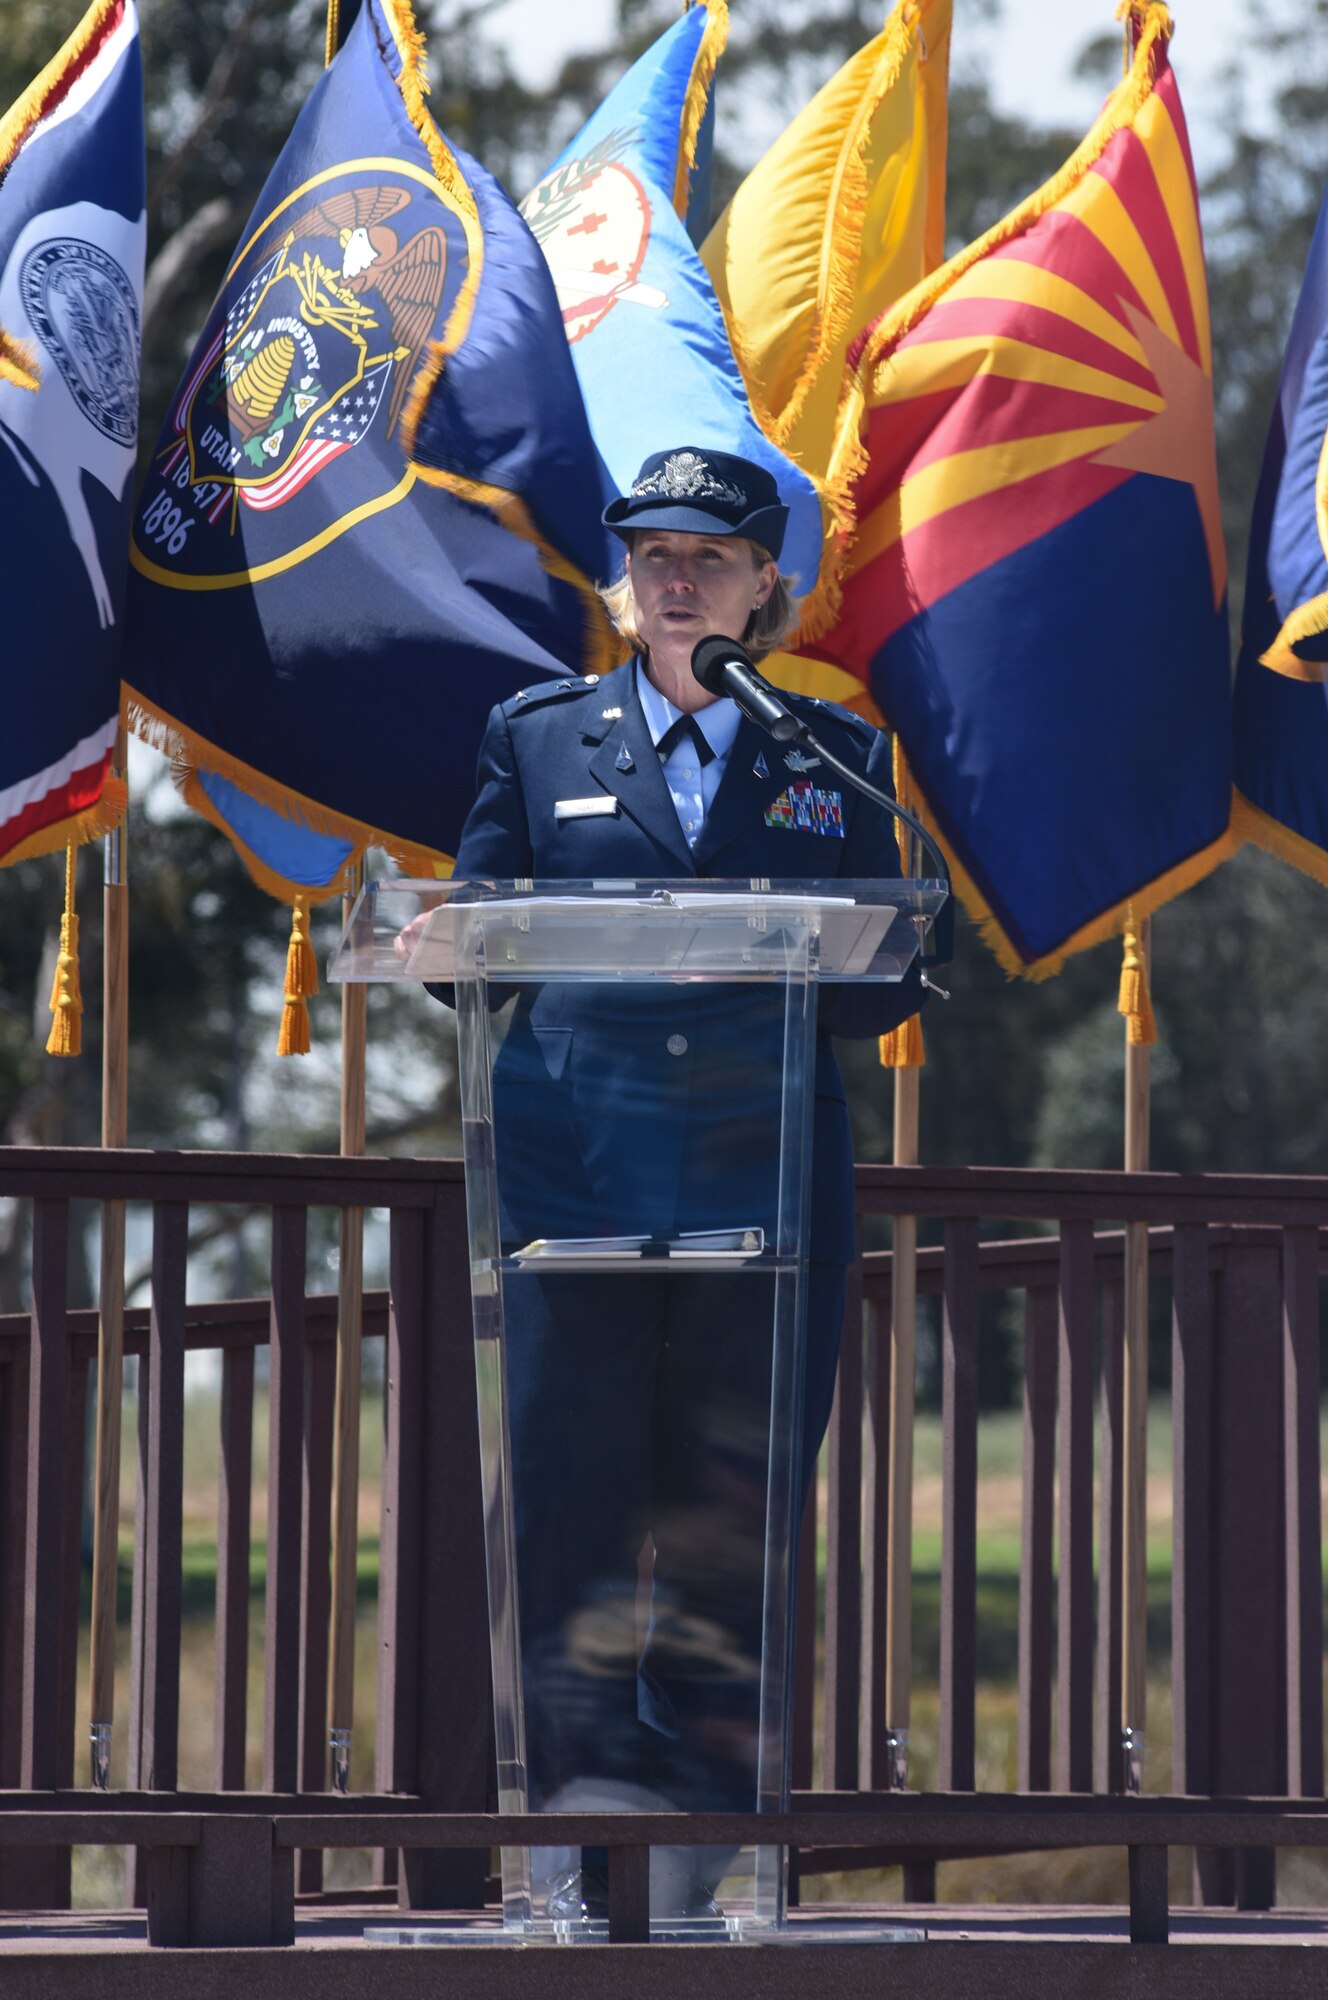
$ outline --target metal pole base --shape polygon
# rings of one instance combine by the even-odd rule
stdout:
[[[895,1728],[886,1730],[887,1788],[893,1791],[904,1791],[908,1789],[909,1755],[909,1732],[907,1728]]]
[[[351,1744],[352,1730],[342,1727],[334,1727],[329,1732],[333,1790],[342,1795],[348,1794],[349,1786]]]
[[[1121,1732],[1121,1755],[1124,1792],[1132,1796],[1142,1795],[1142,1773],[1145,1739],[1142,1730],[1127,1726]]]
[[[93,1722],[90,1726],[91,1785],[94,1789],[105,1791],[109,1786],[109,1768],[113,1725],[109,1722]]]

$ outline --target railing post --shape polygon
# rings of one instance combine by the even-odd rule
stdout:
[[[850,1271],[832,1410],[828,1431],[828,1475],[825,1622],[824,1741],[825,1784],[832,1789],[854,1790],[859,1781],[859,1740],[862,1573],[861,1548],[863,1343],[861,1301],[861,1260]]]
[[[29,1415],[29,1367],[27,1343],[11,1342],[5,1364],[0,1373],[0,1789],[17,1789],[20,1781],[23,1687],[27,1431]],[[0,1881],[2,1885],[10,1854],[0,1852]],[[0,1907],[7,1907],[1,1885]]]
[[[136,1450],[136,1496],[131,1590],[130,1663],[126,1773],[127,1788],[138,1791],[144,1784],[144,1721],[147,1543],[148,1539],[149,1413],[151,1398],[151,1364],[149,1351],[143,1350],[138,1356],[135,1440]],[[147,1903],[150,1887],[146,1851],[130,1847],[125,1853],[124,1901],[128,1907],[143,1907]]]
[[[1207,1225],[1186,1223],[1176,1227],[1173,1239],[1173,1339],[1172,1384],[1173,1483],[1172,1663],[1173,1790],[1181,1794],[1205,1795],[1213,1789],[1211,1756],[1212,1668],[1210,1649],[1213,1553],[1211,1541],[1212,1481],[1213,1313]]]
[[[140,1781],[149,1790],[174,1790],[178,1782],[179,1695],[181,1625],[184,1380],[188,1205],[182,1202],[164,1202],[154,1207],[148,1427],[147,1536],[145,1564],[144,1668]]]
[[[860,1783],[867,1789],[886,1789],[890,1782],[885,1710],[885,1663],[888,1601],[887,1578],[889,1471],[890,1350],[887,1319],[874,1299],[866,1303],[866,1353],[864,1385],[862,1596]]]
[[[390,1311],[384,1372],[385,1441],[382,1474],[375,1786],[381,1792],[412,1792],[418,1788],[418,1711],[420,1699],[419,1622],[421,1589],[422,1475],[424,1424],[424,1218],[419,1210],[395,1208],[390,1217]],[[487,1619],[476,1638],[482,1645]]]
[[[34,1201],[32,1251],[24,1605],[24,1651],[19,1785],[24,1790],[53,1790],[61,1783],[61,1689],[62,1563],[77,1553],[63,1550],[65,1438],[68,1382],[67,1279],[68,1202],[41,1198]],[[25,1857],[24,1879],[37,1905],[69,1906],[70,1860],[68,1849],[31,1849]]]
[[[1286,1790],[1287,1714],[1285,1568],[1283,1493],[1282,1275],[1280,1246],[1244,1241],[1234,1232],[1218,1282],[1212,1509],[1212,1789],[1221,1796],[1268,1796]],[[1235,1851],[1205,1850],[1198,1857],[1203,1901],[1254,1909],[1271,1907],[1275,1889],[1274,1849],[1246,1848]],[[1261,1480],[1248,1477],[1252,1465],[1262,1468]]]
[[[812,1788],[815,1738],[815,1700],[818,1593],[817,1559],[818,1543],[818,1507],[817,1480],[813,1479],[803,1512],[797,1561],[794,1645],[794,1677],[791,1740],[791,1783],[794,1791]],[[792,1909],[800,1903],[801,1856],[796,1848],[787,1851],[787,1905]]]
[[[27,1447],[29,1416],[29,1346],[16,1341],[10,1344],[7,1362],[0,1376],[0,1572],[0,1788],[17,1790],[21,1783],[25,1639],[24,1598],[26,1559]],[[27,1857],[21,1849],[0,1847],[0,1909],[21,1909],[41,1901],[46,1884],[31,1895]]]
[[[300,1669],[300,1789],[314,1793],[325,1788],[328,1752],[329,1635],[332,1605],[331,1528],[336,1351],[329,1341],[310,1345],[307,1356],[301,1556]],[[301,1850],[296,1861],[296,1887],[304,1893],[323,1887],[323,1856],[320,1850]]]
[[[1018,1788],[1022,1791],[1049,1791],[1051,1782],[1052,1635],[1056,1385],[1057,1295],[1051,1284],[1031,1285],[1026,1294],[1018,1666]]]
[[[87,1463],[89,1354],[71,1351],[68,1358],[64,1461],[64,1498],[61,1540],[65,1553],[59,1586],[61,1600],[59,1746],[59,1784],[65,1788],[74,1785],[76,1768],[77,1688],[83,1506]]]
[[[1091,1222],[1065,1222],[1061,1234],[1058,1375],[1059,1530],[1058,1537],[1058,1694],[1057,1785],[1061,1791],[1090,1791],[1092,1784],[1093,1605],[1093,1487],[1094,1247]]]
[[[1292,1227],[1283,1232],[1283,1324],[1287,1650],[1288,1683],[1287,1786],[1292,1797],[1321,1798],[1324,1791],[1323,1605],[1321,1504],[1318,1231],[1313,1227]]]
[[[439,1186],[426,1220],[424,1270],[426,1284],[423,1419],[429,1446],[422,1465],[418,1696],[418,1790],[432,1811],[483,1811],[495,1784],[492,1688],[487,1644],[488,1612],[468,1244],[463,1191],[457,1184]],[[482,1908],[488,1855],[478,1851],[425,1852],[413,1849],[403,1857],[401,1895],[409,1908]]]
[[[253,1347],[225,1350],[222,1356],[218,1490],[217,1567],[215,1602],[214,1784],[220,1790],[244,1790],[246,1777],[246,1761],[250,1583],[252,1452],[255,1358]]]
[[[1113,1278],[1102,1287],[1100,1417],[1100,1476],[1094,1776],[1094,1789],[1101,1793],[1120,1792],[1127,1786],[1122,1749],[1121,1707],[1123,1671],[1122,1638],[1125,1596],[1123,1570],[1125,1511],[1124,1475],[1125,1441],[1124,1375],[1125,1293],[1123,1283]]]
[[[940,1659],[940,1730],[939,1785],[943,1790],[971,1791],[975,1781],[977,1417],[979,1308],[978,1223],[967,1216],[946,1222],[942,1335],[942,1553]]]
[[[272,1285],[270,1345],[267,1546],[265,1621],[265,1705],[264,1786],[271,1791],[296,1791],[299,1783],[299,1728],[301,1525],[303,1498],[304,1350],[306,1211],[299,1207],[275,1207],[272,1212]]]

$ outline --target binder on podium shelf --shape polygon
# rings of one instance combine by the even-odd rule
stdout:
[[[931,880],[370,883],[363,889],[330,964],[334,980],[420,980],[441,987],[456,1007],[481,1444],[500,1809],[507,1811],[750,1812],[788,1807],[794,1561],[806,1471],[800,1430],[818,989],[903,978],[946,894]],[[784,1853],[778,1848],[678,1848],[651,1851],[651,1935],[777,1939],[784,1919]],[[604,1935],[605,1851],[548,1847],[502,1853],[504,1934],[575,1942]]]

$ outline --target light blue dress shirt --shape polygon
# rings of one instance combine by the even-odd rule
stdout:
[[[676,744],[661,766],[681,827],[690,848],[696,844],[726,768],[741,719],[735,702],[724,696],[693,714],[714,755],[702,769],[692,743],[685,736]],[[683,712],[652,684],[638,660],[637,687],[646,721],[655,745]]]

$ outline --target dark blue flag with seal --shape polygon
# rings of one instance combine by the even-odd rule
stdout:
[[[260,198],[170,409],[136,509],[124,678],[133,726],[174,756],[188,798],[228,831],[258,879],[278,894],[332,894],[369,841],[382,842],[411,869],[446,863],[473,795],[475,755],[488,709],[526,683],[606,665],[612,643],[591,586],[601,572],[600,475],[547,271],[517,211],[483,170],[447,145],[424,106],[422,44],[404,0],[364,0],[344,45],[312,93]]]
[[[9,862],[105,833],[124,812],[124,784],[107,773],[117,732],[127,545],[138,423],[139,339],[146,228],[143,99],[137,20],[132,0],[95,0],[57,54],[0,121],[0,511],[5,612],[4,725],[0,732],[0,857]]]

